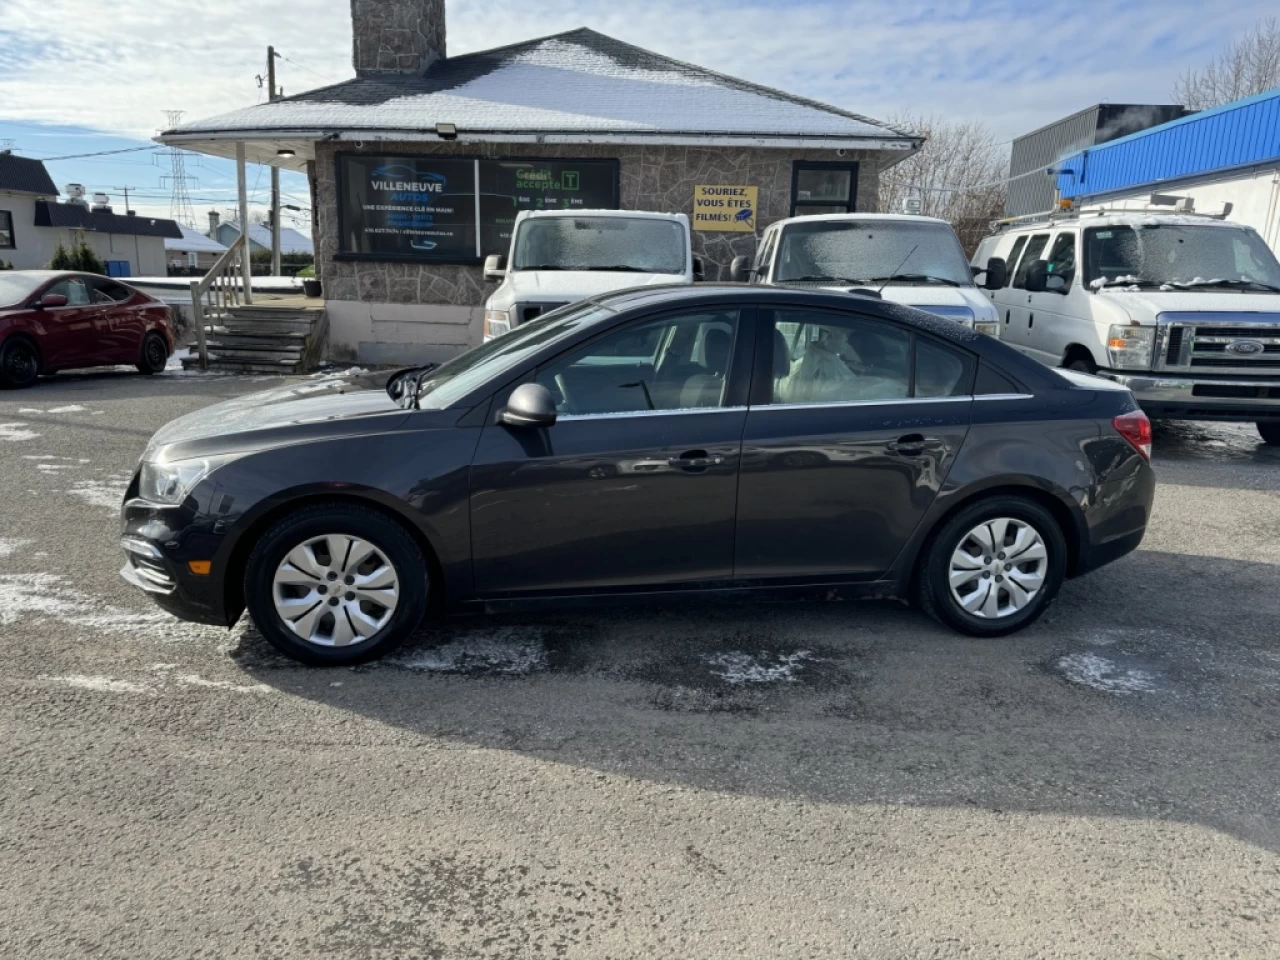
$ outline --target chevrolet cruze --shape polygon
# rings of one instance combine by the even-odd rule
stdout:
[[[892,595],[907,598],[954,630],[977,636],[1006,635],[1040,618],[1064,582],[1132,551],[1142,540],[1154,496],[1150,425],[1127,390],[1107,381],[1042,366],[1003,344],[950,321],[860,294],[730,285],[635,289],[587,300],[549,314],[439,366],[301,383],[212,406],[162,427],[147,447],[123,504],[124,577],[180,618],[230,626],[247,608],[267,640],[290,657],[312,664],[349,664],[381,655],[406,638],[425,616],[603,598],[642,599],[693,594],[792,596]]]

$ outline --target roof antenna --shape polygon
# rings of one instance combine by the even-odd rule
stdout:
[[[886,277],[884,281],[877,291],[877,295],[882,295],[884,289],[892,279],[900,273],[902,269],[915,253],[919,246],[918,242],[894,271]]]

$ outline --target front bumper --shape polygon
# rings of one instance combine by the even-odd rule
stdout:
[[[164,507],[131,497],[122,507],[122,532],[120,543],[126,560],[119,574],[126,582],[148,594],[161,608],[181,619],[193,622],[226,626],[228,621],[222,578],[216,566],[211,575],[196,575],[189,570],[188,561],[213,558],[223,537],[206,530],[184,507]]]
[[[1175,419],[1241,421],[1280,420],[1280,379],[1230,378],[1195,378],[1147,373],[1130,374],[1099,370],[1099,375],[1128,387],[1146,414],[1153,419]]]

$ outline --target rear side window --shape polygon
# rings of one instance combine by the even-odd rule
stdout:
[[[915,388],[913,396],[917,398],[941,398],[968,395],[973,378],[973,361],[968,354],[962,353],[936,342],[917,335],[915,354]]]
[[[1009,395],[1023,392],[1012,380],[986,363],[980,363],[974,390],[975,396]]]
[[[910,396],[910,334],[903,329],[852,315],[822,311],[781,309],[773,312],[773,372],[772,391],[768,403],[775,405],[858,402],[900,399]]]
[[[1019,289],[1025,289],[1026,277],[1032,263],[1039,259],[1048,242],[1049,233],[1032,235],[1014,277],[1012,286]]]
[[[132,295],[132,291],[122,285],[106,280],[95,280],[93,284],[95,302],[122,302],[128,300]]]

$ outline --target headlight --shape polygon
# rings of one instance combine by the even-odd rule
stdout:
[[[979,320],[974,322],[974,329],[978,332],[999,339],[1001,332],[1001,323],[997,320]]]
[[[506,310],[486,310],[484,321],[484,338],[488,340],[503,335],[511,330],[511,321],[510,312]]]
[[[1111,325],[1108,338],[1109,366],[1114,369],[1126,369],[1149,370],[1152,364],[1155,328],[1126,325]]]
[[[210,473],[233,458],[229,457],[215,457],[161,463],[143,462],[139,488],[139,497],[150,502],[165,504],[180,504],[194,487]]]

